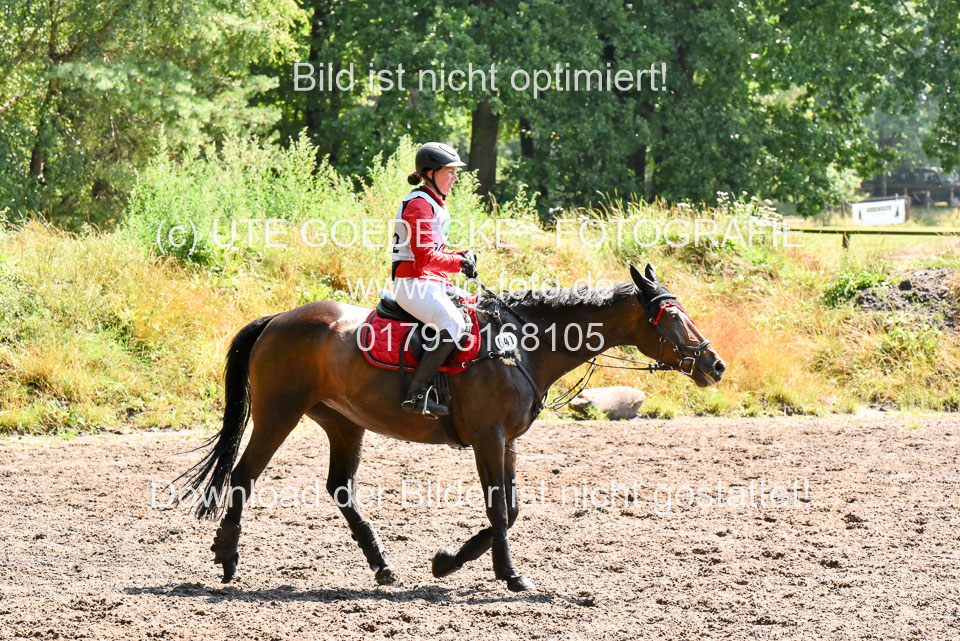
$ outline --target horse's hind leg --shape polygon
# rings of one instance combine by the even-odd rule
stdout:
[[[393,567],[387,559],[382,542],[373,525],[362,516],[355,503],[355,477],[360,461],[364,429],[341,415],[325,408],[321,411],[308,413],[326,430],[330,443],[330,460],[326,488],[348,523],[354,540],[358,543],[370,567],[375,573],[375,579],[379,585],[388,585],[394,583],[396,579]]]
[[[219,526],[211,549],[215,554],[215,563],[223,565],[223,583],[229,582],[235,574],[238,561],[238,545],[241,528],[240,524],[243,507],[253,490],[253,485],[281,444],[298,423],[302,415],[290,412],[282,413],[258,412],[255,404],[254,409],[254,425],[250,440],[231,476],[228,508]]]
[[[435,555],[432,562],[432,572],[435,577],[440,578],[450,575],[460,569],[466,562],[478,559],[492,547],[494,536],[494,528],[490,526],[481,530],[471,538],[456,552],[451,547],[443,547]],[[516,470],[515,466],[516,458],[514,442],[510,442],[504,447],[503,468],[503,481],[506,506],[506,529],[510,528],[516,520],[519,510],[516,489]],[[526,590],[533,584],[525,580],[515,580],[516,587],[523,585]]]

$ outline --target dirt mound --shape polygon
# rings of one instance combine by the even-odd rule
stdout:
[[[873,287],[863,290],[854,301],[857,306],[874,312],[903,312],[920,322],[924,322],[934,327],[956,331],[960,330],[960,274],[950,268],[939,268],[910,271],[892,278],[887,284]]]

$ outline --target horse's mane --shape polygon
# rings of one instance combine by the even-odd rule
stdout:
[[[542,306],[554,308],[604,307],[637,295],[637,287],[631,282],[622,282],[610,287],[589,287],[582,285],[573,287],[506,291],[499,295],[509,306],[520,309]],[[492,311],[496,299],[485,293],[478,302],[478,308],[484,311]]]

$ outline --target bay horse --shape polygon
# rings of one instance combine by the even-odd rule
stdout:
[[[242,509],[269,460],[305,414],[318,423],[330,439],[330,457],[326,489],[335,499],[379,584],[392,584],[396,578],[377,532],[356,507],[353,493],[365,429],[410,442],[437,444],[448,443],[441,421],[399,411],[404,389],[399,373],[375,367],[366,362],[356,336],[370,309],[332,301],[320,301],[250,322],[233,337],[225,363],[225,406],[222,428],[201,447],[210,447],[205,457],[183,475],[202,499],[196,506],[196,517],[215,519],[226,509],[211,547],[226,584],[236,574]],[[535,346],[521,340],[516,352],[521,368],[492,358],[480,360],[464,372],[449,377],[453,424],[459,441],[473,448],[490,526],[479,531],[457,550],[443,546],[432,559],[432,572],[437,578],[447,576],[492,548],[493,573],[513,591],[532,589],[533,583],[516,570],[511,560],[507,533],[519,514],[515,486],[516,438],[528,429],[543,406],[541,400],[550,386],[566,373],[614,346],[633,345],[665,369],[679,369],[701,387],[719,382],[726,366],[674,297],[657,279],[655,269],[648,264],[643,275],[631,264],[632,281],[605,288],[574,288],[505,292],[500,301],[542,337]],[[544,338],[552,325],[556,336],[577,324],[581,335],[599,334],[602,340],[586,340],[574,347]],[[234,467],[245,426],[252,415],[254,430],[238,464]],[[479,300],[481,322],[498,297],[487,295]]]

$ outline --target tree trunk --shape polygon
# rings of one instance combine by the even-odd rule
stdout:
[[[31,153],[30,168],[30,174],[41,180],[43,174],[44,166],[44,156],[40,144],[39,135],[36,140]]]
[[[532,134],[532,127],[530,121],[526,118],[522,117],[519,119],[520,141],[521,156],[525,158],[532,158],[534,155],[534,144]]]
[[[497,150],[499,130],[499,115],[492,114],[489,99],[485,99],[478,104],[473,113],[472,120],[472,129],[469,162],[467,169],[471,171],[476,170],[479,184],[478,193],[484,195],[488,193],[496,183]]]
[[[641,196],[645,198],[646,185],[645,181],[646,171],[646,157],[647,149],[646,145],[641,145],[627,157],[628,168],[634,171],[638,192]]]
[[[324,91],[316,92],[305,92],[304,121],[308,135],[317,147],[317,160],[329,154],[331,162],[335,162],[338,150],[337,142],[324,125],[336,121],[342,104],[339,90],[325,86]],[[342,62],[336,59],[331,62],[325,59],[322,42],[328,38],[331,26],[325,22],[333,11],[332,7],[318,3],[315,7],[311,22],[310,49],[307,60],[313,64],[316,71],[323,74],[326,82],[327,75],[320,65],[329,63],[333,65],[330,77],[336,80],[336,75],[342,68]]]
[[[53,80],[49,81],[44,99],[39,108],[39,117],[36,130],[36,135],[31,153],[30,166],[30,174],[42,182],[45,168],[45,156],[41,141],[46,123],[48,109],[53,96]]]

